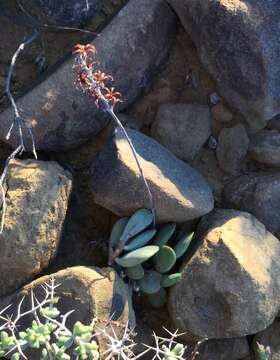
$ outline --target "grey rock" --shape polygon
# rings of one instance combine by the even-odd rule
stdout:
[[[267,229],[273,233],[278,233],[280,230],[280,213],[276,209],[280,209],[280,174],[278,173],[271,174],[257,173],[252,173],[237,178],[227,185],[225,186],[223,194],[224,203],[227,207],[236,209],[246,211],[252,214],[267,227]]]
[[[269,120],[267,124],[267,128],[271,130],[275,130],[280,131],[280,115],[277,115],[274,117],[270,120]]]
[[[58,247],[64,222],[71,190],[72,182],[70,174],[54,162],[47,162],[28,160],[23,161],[13,161],[10,166],[9,172],[7,178],[7,189],[6,202],[7,208],[5,218],[5,225],[4,230],[0,237],[1,248],[0,255],[0,296],[2,296],[16,290],[26,282],[31,280],[45,268],[47,267],[56,254]]]
[[[215,340],[217,339],[205,341],[199,348],[199,353],[196,357],[197,360],[238,360],[242,359],[250,354],[250,350],[248,342],[246,337],[240,337],[242,338],[223,339]]]
[[[240,171],[243,162],[246,156],[248,150],[249,144],[249,139],[246,130],[244,126],[239,124],[234,127],[230,128],[225,128],[220,132],[218,140],[218,144],[216,152],[217,157],[219,165],[223,170],[230,174],[235,175]]]
[[[219,92],[227,101],[231,105],[242,113],[253,128],[261,128],[265,126],[265,121],[270,119],[280,111],[280,85],[279,76],[280,66],[279,62],[280,50],[279,38],[280,32],[279,25],[280,5],[278,0],[244,0],[240,1],[224,0],[167,0],[173,6],[184,26],[191,36],[197,47],[202,62],[217,83]]]
[[[182,280],[170,290],[169,306],[170,314],[176,326],[182,331],[190,331],[195,337],[213,339],[239,337],[254,334],[264,329],[273,322],[278,313],[280,304],[280,266],[279,262],[280,250],[279,240],[275,237],[253,216],[248,213],[231,210],[218,209],[203,218],[197,231],[194,245],[192,252],[182,265]]]
[[[121,110],[131,104],[150,83],[156,73],[167,58],[169,51],[174,39],[176,30],[176,22],[174,14],[166,3],[159,0],[152,1],[148,0],[130,0],[127,4],[93,42],[97,49],[101,69],[113,75],[115,80],[113,86],[122,93],[124,101],[117,109]],[[92,98],[79,92],[74,85],[76,75],[73,69],[74,59],[73,55],[30,91],[18,99],[18,104],[26,121],[34,125],[34,134],[38,150],[59,151],[73,148],[95,136],[107,124],[108,118],[102,111],[97,109]],[[6,142],[5,137],[13,117],[13,112],[10,106],[0,114],[0,139]],[[18,136],[14,135],[8,142],[15,147],[18,143]]]
[[[207,106],[198,104],[187,104],[179,103],[177,104],[163,104],[159,107],[155,121],[152,129],[152,133],[156,140],[166,147],[178,157],[186,161],[190,161],[194,158],[205,143],[211,134],[210,123],[211,125],[211,114],[209,109]]]
[[[41,286],[50,282],[52,278],[58,286],[56,289],[56,296],[60,299],[57,306],[63,315],[70,311],[75,310],[67,319],[67,325],[70,329],[78,321],[83,323],[89,325],[95,317],[99,318],[97,324],[100,328],[104,328],[105,324],[110,320],[117,321],[118,326],[114,327],[117,336],[123,333],[125,325],[128,323],[131,328],[135,328],[135,316],[132,305],[131,292],[114,270],[109,268],[100,269],[95,267],[76,266],[59,271],[50,275],[44,276],[26,285],[19,291],[6,297],[0,298],[0,309],[5,308],[8,304],[12,305],[6,313],[16,314],[19,302],[24,297],[26,298],[22,305],[22,311],[30,310],[30,301],[29,299],[31,288],[38,299],[43,299],[45,294]],[[31,316],[27,316],[20,321],[18,325],[22,328],[27,325],[30,326],[31,321],[33,320]],[[102,336],[98,336],[98,340],[101,352],[104,352],[107,341]],[[28,353],[28,359],[38,359],[38,351],[35,353]],[[107,332],[109,333],[108,327]]]
[[[257,161],[266,165],[274,167],[280,167],[280,133],[276,130],[262,130],[253,136],[250,144],[249,151],[252,158]]]
[[[40,10],[40,17],[44,19],[49,23],[54,24],[61,26],[74,26],[79,27],[84,24],[92,17],[101,9],[101,1],[97,0],[58,0],[60,1],[52,0],[33,0],[32,5],[38,7],[37,11]]]
[[[197,218],[211,211],[213,207],[213,195],[207,183],[202,176],[189,166],[180,160],[154,140],[134,130],[127,130],[138,155],[140,163],[154,198],[157,221],[162,222],[174,221],[181,222]],[[98,204],[110,210],[119,216],[130,215],[139,208],[149,207],[148,196],[129,146],[121,131],[117,130],[114,136],[102,150],[94,162],[91,169],[92,179],[92,189],[95,200]]]
[[[257,360],[261,360],[263,359],[260,355],[258,351],[258,347],[257,343],[265,347],[269,347],[271,352],[271,357],[268,359],[273,360],[279,360],[280,358],[280,319],[276,319],[268,328],[260,332],[254,336],[253,345],[253,347],[255,355],[255,359]]]

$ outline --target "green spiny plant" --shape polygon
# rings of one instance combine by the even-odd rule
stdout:
[[[187,347],[175,340],[183,334],[178,334],[178,330],[173,333],[164,328],[169,335],[165,338],[160,337],[153,333],[154,341],[154,346],[142,344],[146,349],[142,353],[134,354],[133,350],[136,345],[134,329],[129,329],[128,322],[121,332],[115,332],[115,325],[119,328],[120,324],[110,320],[103,326],[98,326],[98,319],[94,318],[89,326],[77,321],[71,329],[67,326],[68,317],[76,310],[72,310],[62,315],[58,307],[59,298],[55,293],[55,289],[59,286],[52,277],[49,282],[44,283],[43,288],[45,292],[43,299],[39,301],[32,288],[30,295],[30,305],[27,310],[23,310],[24,297],[18,304],[15,316],[7,313],[11,305],[0,311],[0,357],[13,360],[28,359],[27,351],[32,350],[32,358],[43,360],[96,360],[103,359],[134,360],[142,358],[147,353],[151,353],[151,359],[168,360],[186,360],[186,353]],[[24,317],[30,319],[30,325],[24,328],[21,321]],[[97,343],[97,337],[106,345],[102,353]],[[195,360],[200,341],[188,360]]]
[[[173,334],[167,328],[162,328],[168,333],[168,337],[160,337],[153,333],[154,341],[155,346],[149,346],[144,344],[145,347],[153,351],[154,355],[151,360],[187,360],[187,346],[185,346],[181,343],[177,341],[177,338],[185,334],[183,333],[179,334],[177,329]],[[204,339],[197,343],[194,349],[190,354],[188,358],[190,360],[195,360],[196,356],[199,354],[198,350],[200,345],[208,339]]]
[[[173,248],[169,243],[174,234],[176,229],[176,224],[166,224],[158,231],[153,227],[153,215],[148,209],[140,209],[133,214],[131,218],[121,218],[113,226],[109,242],[109,260],[110,264],[114,262],[123,270],[124,276],[134,284],[134,288],[138,289],[143,293],[147,294],[151,303],[155,307],[160,307],[166,302],[166,288],[173,286],[181,279],[181,273],[178,272],[172,273],[172,270],[176,264],[177,260],[181,258],[188,248],[192,240],[193,234],[189,234],[180,239]]]
[[[44,283],[45,296],[43,300],[39,302],[32,289],[31,294],[31,305],[29,310],[22,311],[24,297],[19,304],[16,317],[5,315],[10,305],[0,312],[0,342],[0,357],[10,358],[12,360],[27,359],[26,351],[31,350],[38,351],[40,360],[68,360],[72,359],[81,360],[96,360],[100,359],[98,343],[93,339],[96,335],[94,329],[95,320],[89,325],[85,325],[78,321],[74,325],[72,329],[69,329],[66,324],[66,320],[73,310],[62,316],[56,305],[60,299],[55,296],[55,290],[58,285],[54,284],[54,279],[51,279],[50,283]],[[33,319],[28,327],[21,330],[18,323],[27,316],[31,316]]]
[[[257,350],[259,358],[259,360],[270,360],[272,358],[271,353],[270,347],[265,347],[265,346],[258,343],[257,344]]]

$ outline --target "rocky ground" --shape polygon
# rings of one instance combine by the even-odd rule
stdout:
[[[115,88],[122,93],[124,102],[117,105],[117,110],[140,157],[140,162],[154,198],[158,224],[176,222],[180,233],[195,232],[191,248],[180,264],[183,279],[170,290],[167,309],[152,310],[144,297],[135,296],[134,307],[141,335],[149,329],[159,329],[164,325],[186,332],[185,341],[192,344],[208,337],[197,358],[201,360],[224,359],[230,360],[261,359],[257,351],[257,342],[271,347],[272,359],[280,358],[279,324],[278,317],[280,306],[280,242],[280,191],[280,132],[279,26],[280,6],[277,0],[232,1],[184,0],[122,0],[90,1],[88,12],[84,12],[78,0],[75,12],[66,6],[52,8],[44,1],[35,7],[30,0],[24,6],[43,24],[49,24],[39,33],[45,44],[46,63],[37,57],[44,55],[39,41],[25,51],[15,68],[12,89],[23,117],[32,124],[40,160],[34,160],[30,151],[11,163],[5,185],[7,210],[4,231],[0,236],[0,309],[17,296],[28,289],[32,280],[42,284],[40,276],[55,273],[57,279],[69,282],[71,306],[74,298],[83,320],[86,316],[81,304],[85,301],[91,314],[96,303],[111,299],[112,280],[103,276],[104,287],[95,288],[83,298],[85,287],[99,276],[88,266],[103,268],[101,274],[106,273],[109,232],[118,216],[131,216],[137,209],[149,206],[147,195],[128,145],[119,130],[115,131],[105,114],[96,108],[93,100],[80,92],[75,85],[76,77],[70,52],[74,44],[89,38],[96,46],[101,68],[113,74]],[[11,57],[25,34],[34,26],[15,1],[4,1],[0,5],[2,30],[0,36],[0,157],[2,164],[18,142],[18,137],[5,138],[14,114],[4,93],[4,86]],[[81,27],[83,23],[98,36],[52,27],[58,25]],[[124,285],[122,295],[131,308],[131,300]],[[66,296],[66,284],[61,292]],[[32,149],[27,141],[27,151]]]

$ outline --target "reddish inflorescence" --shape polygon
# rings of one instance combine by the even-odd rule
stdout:
[[[77,82],[82,90],[87,93],[95,99],[95,103],[98,108],[101,103],[105,110],[113,110],[116,104],[122,101],[120,92],[114,91],[114,88],[108,88],[105,83],[107,81],[113,81],[113,77],[110,75],[97,69],[98,63],[95,61],[96,49],[92,44],[85,45],[77,44],[74,49],[73,54],[77,56],[75,66],[78,72],[78,77]]]

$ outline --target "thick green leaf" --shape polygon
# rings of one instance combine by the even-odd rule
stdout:
[[[129,251],[134,250],[141,247],[145,246],[154,236],[156,234],[156,230],[154,229],[152,230],[147,230],[143,232],[131,239],[131,240],[124,248],[124,250]]]
[[[155,269],[161,273],[165,273],[167,272],[175,265],[176,261],[176,255],[173,249],[169,246],[165,245],[158,251],[155,257]]]
[[[184,237],[178,242],[174,248],[174,250],[176,254],[176,258],[178,259],[184,255],[184,254],[187,250],[192,240],[194,233],[190,233],[192,234],[189,234]]]
[[[152,307],[156,308],[160,308],[160,307],[164,306],[167,300],[167,293],[165,289],[164,288],[160,288],[160,289],[157,293],[151,294],[148,295],[149,300],[152,306]]]
[[[175,274],[164,275],[161,282],[161,286],[164,287],[170,287],[174,285],[181,280],[182,276],[181,273],[173,273]]]
[[[167,244],[168,241],[170,240],[174,233],[176,229],[176,224],[172,223],[171,224],[167,224],[162,227],[158,232],[153,242],[154,244],[160,247],[161,247]]]
[[[123,267],[127,268],[136,266],[137,265],[141,264],[153,256],[159,251],[159,246],[149,245],[136,250],[132,251],[121,257],[119,257],[115,259],[116,263]]]
[[[141,209],[137,211],[136,211],[129,220],[125,228],[121,237],[121,241],[124,245],[131,238],[137,235],[138,234],[150,225],[153,221],[153,217],[152,212],[146,209]]]
[[[111,232],[109,241],[111,246],[112,247],[116,246],[119,242],[125,228],[128,222],[129,218],[125,218],[127,217],[119,219],[115,224],[114,224]]]
[[[143,293],[150,294],[156,293],[160,290],[161,286],[160,284],[161,282],[162,276],[159,272],[152,270],[150,271],[145,273],[144,277],[138,282],[140,289]]]
[[[125,272],[128,277],[133,280],[139,280],[144,277],[144,269],[141,264],[136,266],[127,268]]]

